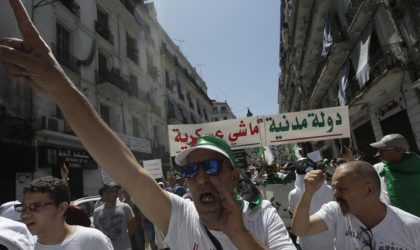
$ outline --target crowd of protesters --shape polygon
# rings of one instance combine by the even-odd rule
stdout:
[[[222,139],[212,136],[200,136],[191,147],[180,152],[175,158],[180,177],[172,177],[168,186],[158,182],[142,168],[128,148],[101,119],[85,96],[80,92],[66,75],[39,34],[20,0],[10,0],[23,39],[6,38],[0,41],[0,57],[3,65],[13,77],[23,79],[35,90],[48,95],[54,100],[84,145],[99,164],[120,184],[108,183],[99,191],[103,203],[95,209],[93,221],[94,228],[78,225],[79,219],[74,226],[68,220],[70,214],[80,209],[70,209],[70,192],[66,178],[60,179],[48,176],[35,179],[24,188],[22,202],[12,202],[0,206],[0,249],[141,249],[143,244],[136,245],[135,233],[142,227],[144,238],[154,250],[163,243],[163,248],[180,249],[297,249],[420,249],[420,184],[420,158],[409,151],[407,140],[399,134],[386,135],[379,142],[372,142],[371,146],[377,149],[382,164],[373,166],[362,160],[349,147],[343,152],[344,162],[328,161],[315,163],[306,158],[279,168],[275,165],[264,166],[259,172],[249,167],[243,176],[230,146]],[[295,188],[289,193],[289,206],[294,218],[290,229],[299,239],[294,243],[277,211],[270,202],[261,198],[255,185],[286,184],[295,181]],[[331,187],[326,182],[328,169],[330,173]],[[5,214],[12,216],[15,220],[4,218]],[[165,240],[155,244],[156,237]]]

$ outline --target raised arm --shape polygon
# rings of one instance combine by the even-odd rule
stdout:
[[[171,206],[169,196],[158,185],[155,181],[139,164],[129,149],[107,125],[99,116],[89,101],[69,79],[55,59],[50,50],[29,18],[20,0],[8,0],[14,12],[23,39],[2,39],[0,43],[0,59],[13,78],[25,80],[34,90],[46,94],[54,100],[63,113],[66,119],[80,139],[82,143],[96,161],[100,165],[128,191],[139,208],[166,235],[170,217]]]
[[[317,234],[327,230],[328,228],[324,221],[320,217],[316,215],[310,215],[310,206],[312,198],[315,193],[321,186],[325,180],[325,178],[321,170],[312,170],[305,175],[305,189],[295,209],[293,214],[292,227],[292,231],[295,235],[300,236],[307,236]]]

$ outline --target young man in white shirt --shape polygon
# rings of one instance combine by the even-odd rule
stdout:
[[[314,235],[329,230],[333,231],[335,236],[335,242],[330,242],[338,249],[343,250],[366,249],[413,249],[420,249],[420,218],[395,207],[385,204],[380,200],[381,186],[379,177],[375,170],[369,163],[361,161],[353,161],[341,165],[337,168],[333,176],[332,183],[335,200],[322,206],[320,210],[314,214],[309,215],[309,208],[313,195],[323,184],[325,177],[320,170],[313,170],[305,175],[305,189],[295,211],[292,227],[294,234],[301,236]]]
[[[23,203],[15,205],[16,211],[21,213],[21,220],[27,227],[31,234],[37,236],[37,241],[35,245],[35,250],[40,250],[44,249],[55,250],[90,249],[113,249],[111,241],[102,233],[98,230],[81,226],[71,226],[66,223],[66,214],[70,201],[70,196],[69,189],[64,181],[53,177],[48,176],[34,180],[26,186],[23,191]]]
[[[194,164],[198,165],[197,175],[189,178],[188,183],[194,204],[176,197],[161,189],[152,176],[143,169],[129,149],[99,116],[89,101],[77,88],[66,75],[37,31],[19,0],[9,0],[16,17],[23,39],[1,39],[0,44],[0,58],[12,77],[25,80],[34,89],[51,97],[62,111],[65,117],[85,147],[97,162],[101,166],[128,191],[135,203],[147,218],[151,220],[167,237],[171,249],[207,249],[214,248],[214,243],[206,233],[204,225],[210,230],[221,233],[221,237],[228,239],[221,242],[224,249],[231,249],[236,248],[244,250],[273,249],[295,249],[278,214],[272,213],[270,206],[263,206],[264,212],[258,214],[266,216],[263,225],[269,226],[265,230],[272,230],[268,239],[266,231],[263,231],[265,238],[260,238],[260,229],[249,228],[249,224],[243,220],[243,211],[246,207],[244,203],[233,200],[234,190],[239,178],[239,171],[233,167],[234,162],[222,153],[214,150],[204,149],[191,152],[185,163],[189,165]],[[185,238],[176,238],[170,237],[174,230],[191,229],[179,219],[181,214],[188,214],[195,213],[193,218],[198,219],[200,223],[195,225],[194,235],[196,242],[190,240],[191,234]],[[217,161],[216,172],[207,172],[212,159]],[[184,248],[183,244],[193,243]]]

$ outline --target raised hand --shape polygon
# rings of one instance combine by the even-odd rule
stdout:
[[[305,192],[308,192],[313,194],[321,187],[325,180],[325,176],[322,170],[313,170],[305,174],[305,178],[304,176],[305,188]]]
[[[42,93],[47,94],[53,91],[58,86],[58,82],[69,84],[69,81],[56,81],[67,77],[53,56],[51,51],[40,35],[38,31],[30,19],[23,5],[20,0],[9,0],[10,4],[12,8],[23,39],[11,38],[4,38],[0,40],[0,58],[7,70],[14,79],[23,79],[35,90]]]
[[[68,180],[69,178],[69,170],[64,162],[63,164],[60,168],[61,178],[64,180]]]
[[[222,205],[224,208],[223,217],[224,217],[223,221],[224,223],[222,226],[222,231],[229,236],[237,233],[242,230],[246,230],[243,223],[242,214],[242,208],[239,202],[235,201],[232,196],[232,195],[219,179],[215,176],[211,176],[210,179],[211,182],[216,189],[222,201]]]

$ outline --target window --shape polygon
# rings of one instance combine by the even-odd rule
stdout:
[[[172,89],[170,81],[170,75],[168,71],[169,70],[165,70],[165,80],[166,86],[168,89]]]
[[[104,104],[100,104],[100,115],[103,120],[110,126],[110,107]]]
[[[225,120],[229,119],[225,116],[225,117],[222,118]]]
[[[66,66],[70,65],[70,32],[62,26],[61,25],[57,23],[56,26],[56,57],[58,61]]]
[[[189,104],[190,108],[193,109],[194,109],[194,105],[192,100],[191,95],[190,93],[187,93],[187,97]]]
[[[218,108],[217,107],[213,107],[212,110],[213,113],[217,113],[218,112]]]
[[[181,100],[184,100],[184,95],[182,94],[182,90],[180,81],[178,79],[177,81],[177,89],[178,95]]]
[[[98,71],[99,79],[103,80],[105,77],[108,70],[107,69],[107,57],[100,53],[98,53]]]
[[[215,121],[219,121],[219,119],[217,118],[215,118]]]
[[[199,115],[202,115],[201,111],[201,107],[198,101],[197,102],[197,111]]]
[[[222,106],[221,109],[222,112],[226,112],[227,111],[227,107],[226,106]]]
[[[126,32],[126,41],[127,45],[126,49],[127,57],[131,59],[134,62],[138,64],[139,61],[137,43],[136,39],[131,36]]]
[[[139,97],[138,80],[138,79],[135,75],[131,74],[129,76],[129,81],[130,79],[129,83],[130,95],[134,96],[138,98]]]
[[[140,137],[140,128],[139,119],[135,117],[132,117],[132,122],[133,136],[136,137]]]

